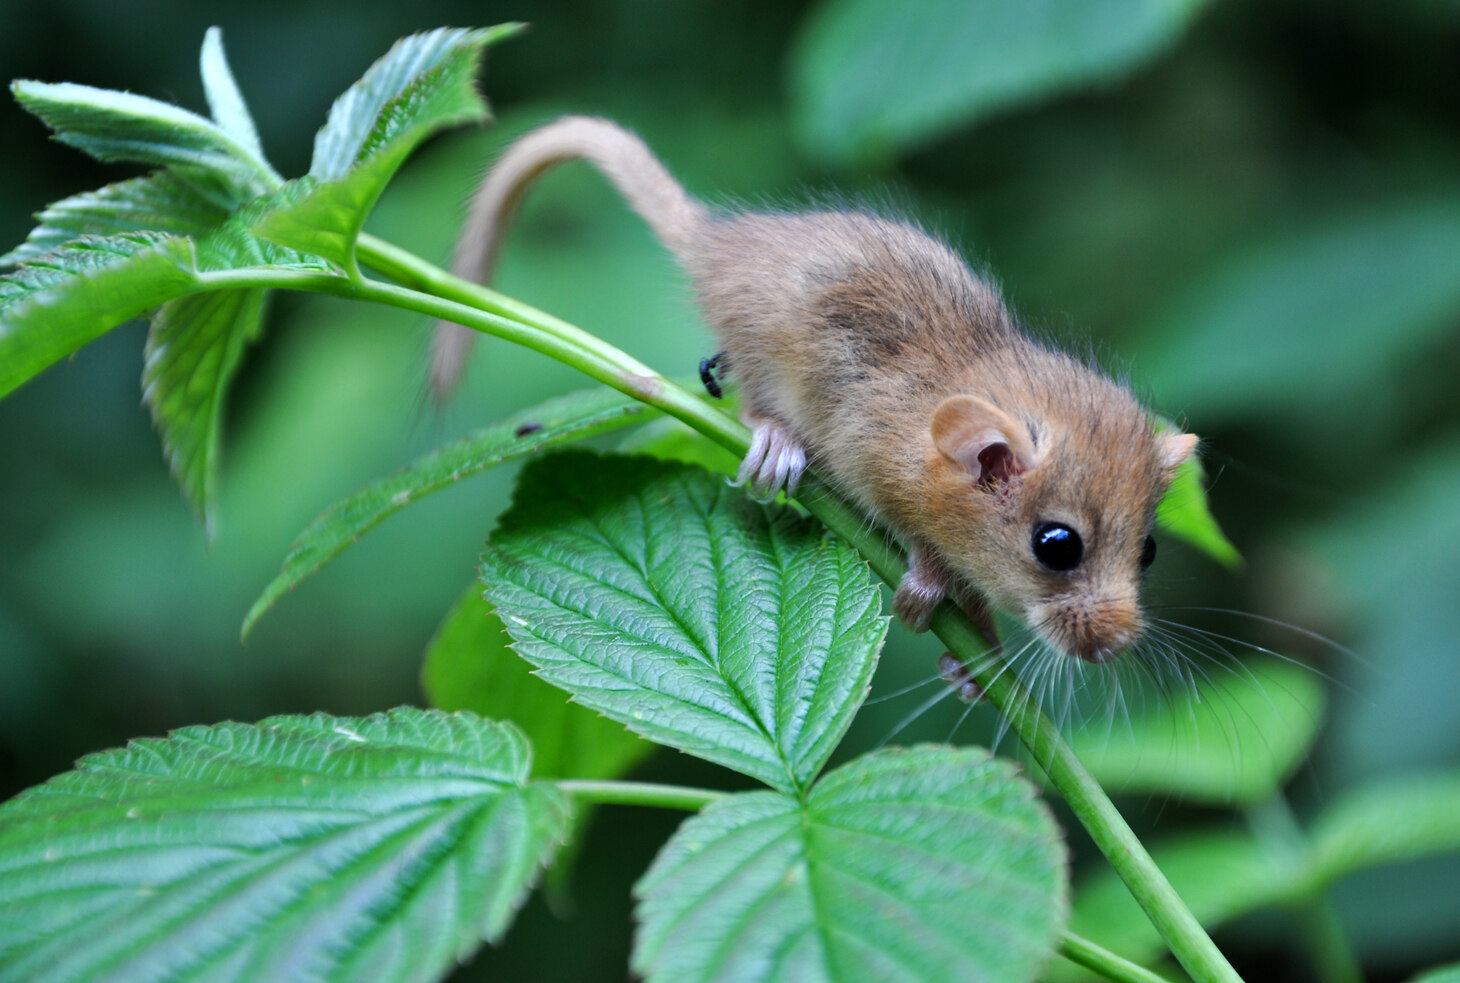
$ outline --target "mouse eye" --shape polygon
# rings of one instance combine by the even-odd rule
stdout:
[[[1157,546],[1156,542],[1152,536],[1148,535],[1145,539],[1140,558],[1140,565],[1143,570],[1151,566],[1155,559],[1157,554]]]
[[[1035,527],[1031,545],[1036,559],[1046,568],[1056,571],[1066,571],[1074,569],[1081,561],[1083,545],[1079,534],[1067,525],[1055,522],[1044,522]]]

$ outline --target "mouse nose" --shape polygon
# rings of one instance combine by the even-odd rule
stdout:
[[[1096,594],[1086,587],[1045,599],[1024,610],[1026,622],[1037,630],[1046,641],[1065,654],[1095,664],[1110,662],[1135,642],[1143,630],[1144,622],[1137,595],[1133,593]]]
[[[1097,640],[1090,640],[1086,645],[1075,648],[1074,654],[1085,661],[1095,664],[1102,664],[1113,660],[1127,648],[1132,640],[1132,636],[1125,632],[1120,632],[1107,639]]]
[[[1121,599],[1073,606],[1063,620],[1068,652],[1087,662],[1100,665],[1114,660],[1134,642],[1142,630],[1143,620],[1139,605]]]

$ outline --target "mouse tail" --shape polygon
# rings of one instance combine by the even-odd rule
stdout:
[[[682,261],[709,213],[679,185],[639,137],[609,120],[571,115],[529,133],[510,145],[485,178],[474,196],[453,258],[452,273],[483,284],[491,280],[504,232],[525,192],[539,177],[557,163],[584,158],[600,170],[650,226],[655,235]],[[444,401],[460,382],[477,333],[454,323],[439,320],[433,336],[428,380],[433,396]]]

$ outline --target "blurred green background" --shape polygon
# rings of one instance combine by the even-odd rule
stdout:
[[[429,26],[530,20],[532,32],[490,52],[484,83],[500,125],[436,140],[407,167],[370,222],[372,232],[444,262],[465,196],[487,161],[510,136],[565,111],[608,114],[639,130],[689,188],[715,201],[793,205],[835,194],[916,214],[995,273],[1033,330],[1095,352],[1153,403],[1203,436],[1214,511],[1249,561],[1235,576],[1169,541],[1152,573],[1150,602],[1160,615],[1294,654],[1327,675],[1331,710],[1318,747],[1289,790],[1300,816],[1374,777],[1460,767],[1460,330],[1460,5],[1452,1],[1099,3],[995,5],[940,1],[443,3],[13,0],[0,5],[0,62],[5,75],[126,89],[203,109],[196,57],[205,27],[217,23],[276,168],[300,175],[329,103],[399,36]],[[0,402],[0,795],[46,779],[86,752],[186,724],[317,709],[356,714],[420,700],[419,655],[443,613],[471,578],[476,554],[510,491],[511,473],[492,472],[405,510],[280,604],[242,648],[238,623],[298,532],[326,504],[443,440],[581,382],[564,368],[502,345],[483,345],[462,398],[444,410],[422,401],[425,324],[341,301],[276,296],[266,339],[250,353],[229,409],[220,530],[210,545],[170,481],[140,396],[143,326],[122,327]],[[499,287],[605,337],[669,374],[686,374],[711,347],[673,263],[595,175],[579,167],[552,174],[528,203],[502,263]],[[629,885],[678,818],[622,810],[598,816],[573,876],[552,905],[534,898],[504,947],[484,953],[462,978],[624,979],[629,939]],[[1452,859],[1355,876],[1334,892],[1339,914],[1375,980],[1460,955],[1460,864]],[[0,111],[0,241],[18,244],[43,204],[127,175],[48,141],[44,128],[8,100]],[[1307,978],[1282,917],[1249,919],[1218,936],[1251,978]],[[931,675],[938,645],[894,630],[875,690],[890,694]],[[1166,798],[1121,800],[1137,829],[1157,837],[1223,816]],[[896,739],[983,739],[991,723],[945,703],[919,716]],[[870,706],[854,729],[847,754],[883,741],[930,689]],[[665,753],[639,769],[644,777],[711,785],[725,775]],[[1331,636],[1354,654],[1294,630],[1190,608],[1228,608]],[[1070,834],[1080,864],[1089,851],[1081,833]]]

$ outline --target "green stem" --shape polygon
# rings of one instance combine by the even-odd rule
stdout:
[[[739,455],[748,448],[748,430],[732,419],[612,346],[574,326],[490,290],[455,277],[398,248],[364,236],[358,246],[361,259],[371,267],[416,289],[369,281],[330,291],[413,310],[520,343],[565,362],[598,380],[661,409]],[[973,676],[1032,753],[1188,973],[1200,983],[1240,980],[1150,857],[1144,847],[1026,689],[1001,660],[988,654],[986,644],[965,616],[948,603],[933,617],[932,630],[964,664],[977,668]],[[860,551],[879,575],[894,586],[906,570],[904,559],[879,530],[869,528],[864,516],[809,475],[796,498],[804,507]]]
[[[1067,932],[1061,941],[1060,954],[1067,959],[1101,976],[1119,983],[1170,983],[1165,977],[1125,959],[1079,936]]]
[[[360,286],[359,296],[415,310],[518,343],[553,357],[618,390],[673,415],[733,452],[744,454],[750,435],[744,426],[615,347],[569,323],[488,288],[457,278],[390,244],[362,234],[357,248],[362,261],[413,289],[369,281]]]
[[[729,793],[690,787],[648,783],[599,780],[561,780],[556,783],[558,788],[577,799],[599,804],[639,805],[693,811],[697,811],[714,802],[727,797]]]

